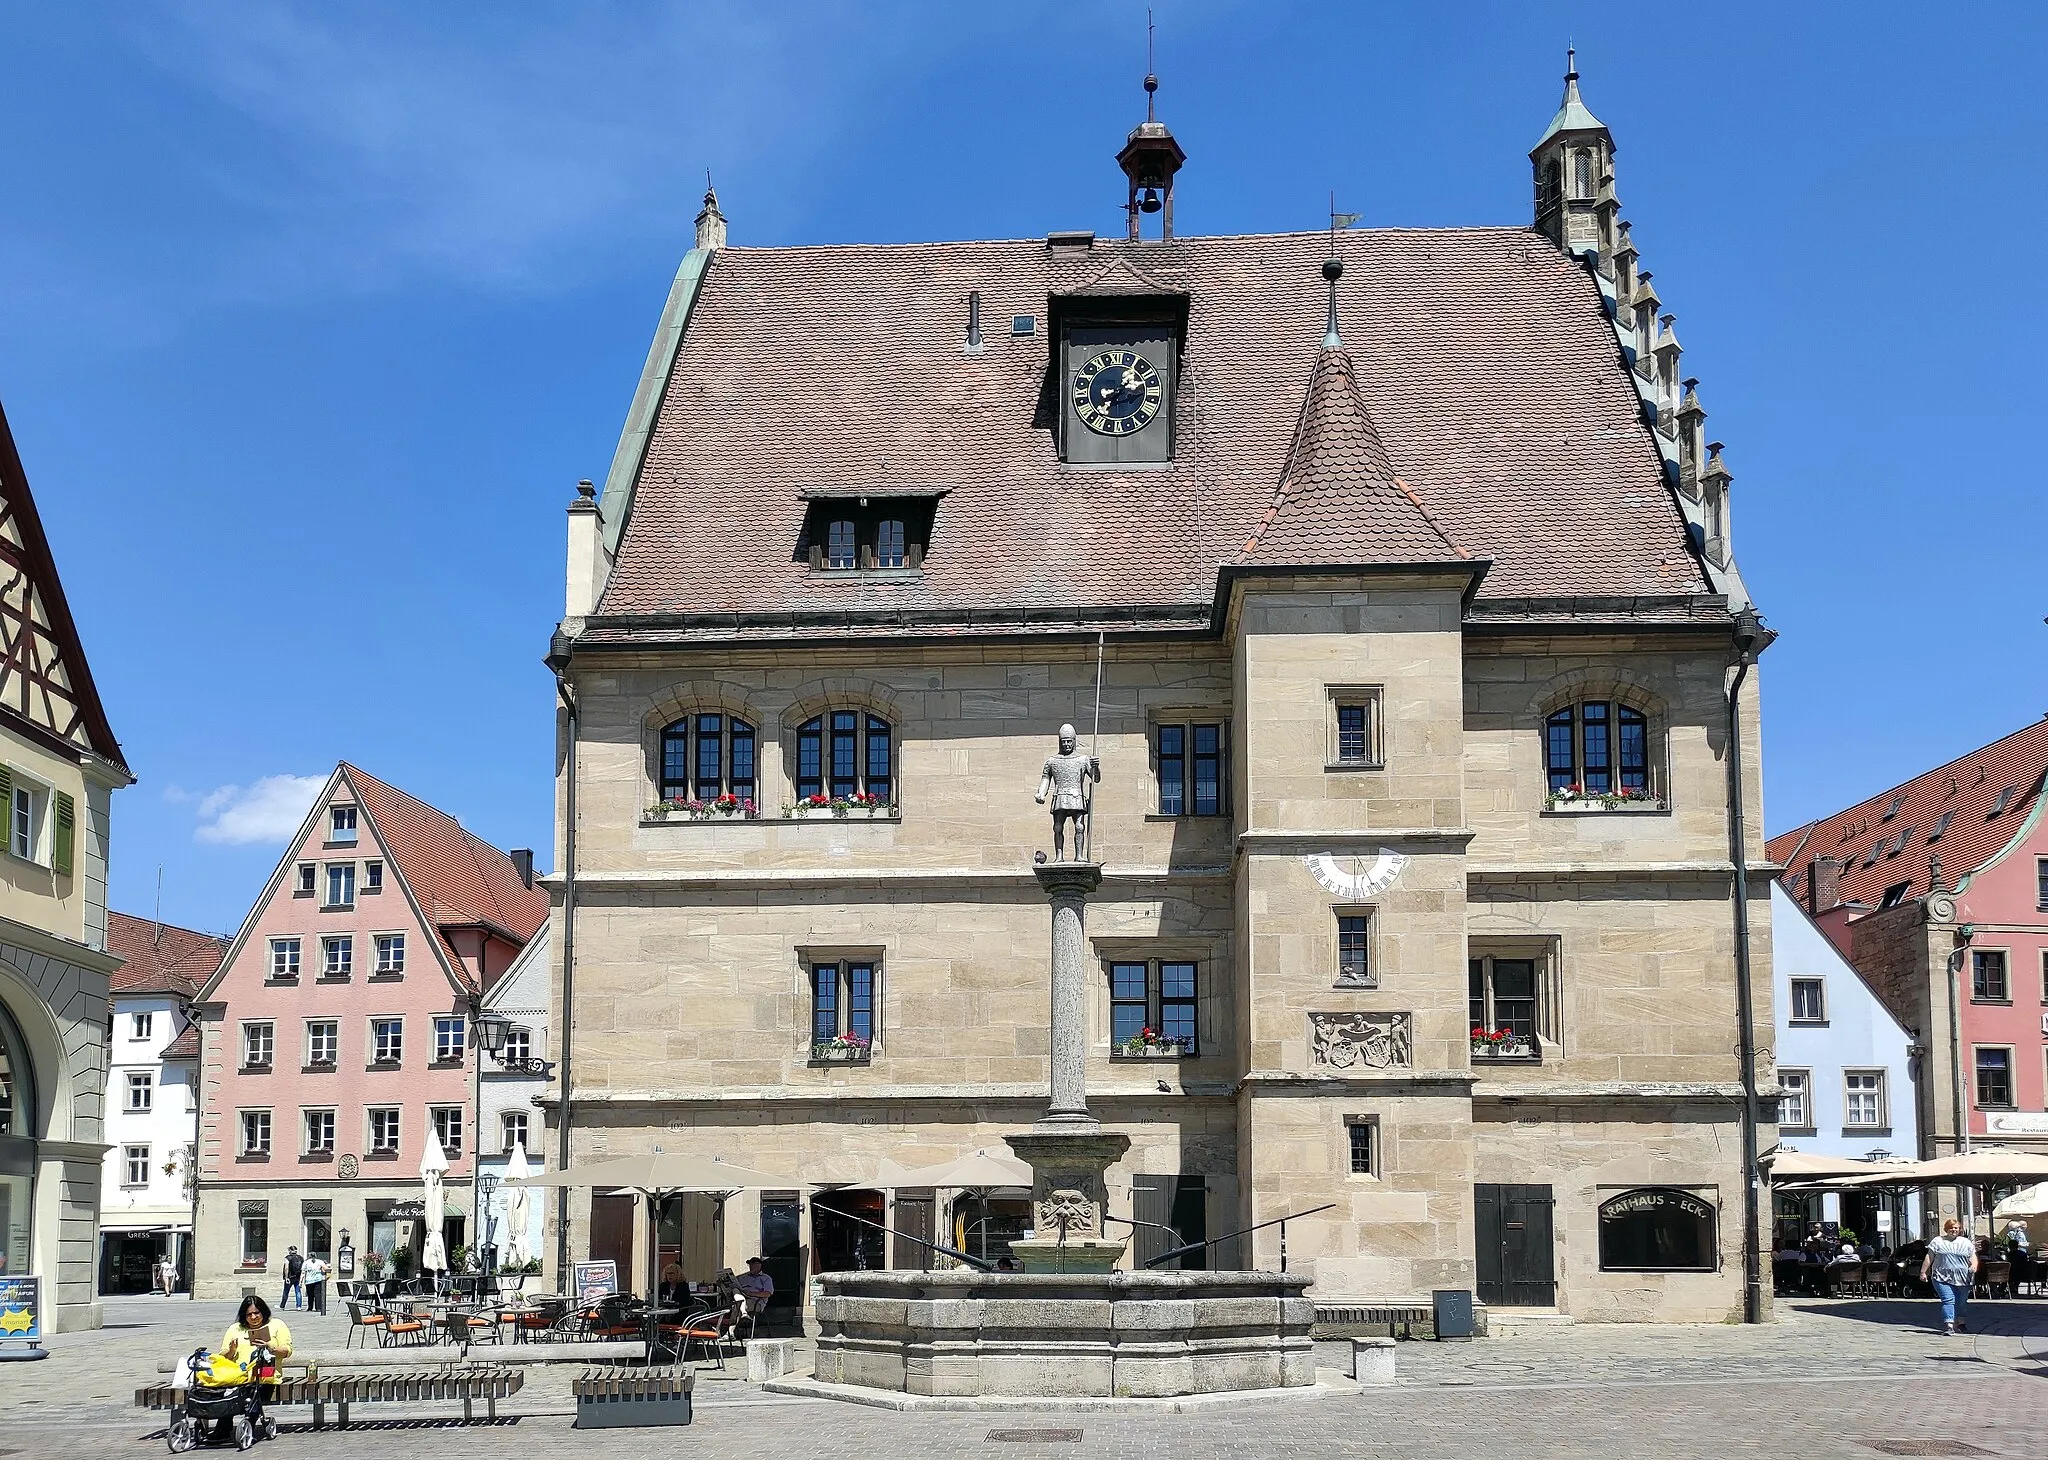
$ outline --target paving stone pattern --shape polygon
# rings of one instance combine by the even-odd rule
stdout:
[[[450,1423],[453,1406],[363,1406],[351,1431],[311,1434],[300,1410],[287,1410],[276,1453],[348,1457],[476,1456],[541,1444],[572,1454],[662,1458],[696,1449],[729,1460],[853,1457],[1174,1457],[1192,1454],[1391,1457],[1431,1460],[1510,1454],[1517,1460],[1592,1457],[1875,1457],[1878,1441],[1956,1441],[2000,1457],[2048,1457],[2048,1301],[1977,1304],[1977,1332],[1949,1339],[1928,1330],[1930,1303],[1856,1302],[1779,1304],[1777,1322],[1760,1328],[1559,1325],[1466,1344],[1401,1343],[1398,1385],[1357,1394],[1278,1400],[1188,1414],[909,1414],[766,1395],[737,1378],[702,1377],[691,1430],[572,1431],[568,1387],[576,1366],[537,1369],[496,1428]],[[55,1338],[46,1362],[0,1365],[0,1459],[163,1454],[160,1419],[132,1408],[133,1388],[154,1379],[156,1362],[218,1338],[230,1305],[143,1298],[109,1301],[107,1329]],[[285,1314],[304,1347],[340,1347],[347,1320]],[[1320,1344],[1323,1365],[1341,1369],[1349,1344]]]

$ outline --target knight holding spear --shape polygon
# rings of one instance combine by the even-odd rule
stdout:
[[[1059,731],[1059,751],[1045,761],[1036,801],[1043,805],[1051,794],[1055,844],[1054,861],[1064,861],[1067,832],[1070,823],[1074,826],[1076,860],[1086,860],[1091,781],[1099,784],[1101,777],[1099,757],[1078,753],[1078,735],[1072,724],[1063,724]]]

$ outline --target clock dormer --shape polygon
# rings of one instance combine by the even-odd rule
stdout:
[[[1077,466],[1122,466],[1170,463],[1173,458],[1177,390],[1187,315],[1188,296],[1163,287],[1117,259],[1087,284],[1049,301],[1061,459]]]

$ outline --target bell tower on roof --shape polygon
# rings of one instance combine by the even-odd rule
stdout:
[[[1565,251],[1578,255],[1596,250],[1604,261],[1614,252],[1613,138],[1606,125],[1590,112],[1580,94],[1574,49],[1569,49],[1562,102],[1531,154],[1535,193],[1534,226]]]
[[[1160,213],[1162,241],[1173,238],[1173,189],[1175,176],[1187,156],[1167,127],[1156,119],[1155,95],[1159,84],[1157,75],[1148,72],[1143,82],[1147,97],[1147,119],[1131,131],[1116,160],[1128,178],[1127,236],[1132,242],[1141,239],[1141,214]]]

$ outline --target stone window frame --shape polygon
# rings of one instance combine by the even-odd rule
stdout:
[[[276,1060],[276,1035],[275,1020],[270,1018],[240,1020],[238,1026],[237,1070],[241,1073],[267,1073],[274,1068]],[[258,1049],[257,1031],[262,1031],[260,1059],[254,1057]]]
[[[236,1110],[237,1140],[237,1160],[255,1162],[268,1161],[274,1148],[274,1127],[273,1112],[270,1107],[244,1107]],[[260,1129],[261,1135],[260,1149],[253,1138]],[[260,1125],[251,1117],[261,1117]]]
[[[1535,1044],[1531,1055],[1474,1056],[1508,1063],[1540,1061],[1547,1055],[1562,1055],[1565,1038],[1564,1019],[1564,958],[1561,934],[1467,934],[1468,987],[1470,962],[1503,958],[1535,961]]]
[[[1611,667],[1570,670],[1545,683],[1526,704],[1535,731],[1534,771],[1543,815],[1632,814],[1671,813],[1675,806],[1670,760],[1671,710],[1665,693],[1643,676],[1625,668]],[[1576,706],[1590,700],[1624,704],[1646,716],[1646,777],[1652,800],[1613,808],[1570,803],[1562,810],[1550,806],[1548,735],[1548,717],[1569,705]],[[1580,730],[1575,719],[1575,765],[1582,776]]]
[[[396,981],[402,979],[406,972],[407,950],[407,936],[405,930],[391,930],[370,933],[370,941],[374,956],[368,978],[378,981]]]
[[[371,1159],[396,1160],[402,1148],[403,1132],[402,1106],[395,1104],[377,1104],[364,1106],[364,1137],[366,1156]],[[377,1116],[387,1113],[391,1118],[391,1142],[380,1146],[376,1137]]]
[[[123,1147],[123,1178],[119,1185],[124,1189],[147,1188],[150,1179],[151,1145],[146,1143],[125,1143]],[[139,1159],[141,1171],[140,1178],[136,1180],[137,1152],[141,1153]]]
[[[301,1106],[300,1137],[300,1155],[302,1160],[318,1161],[333,1159],[338,1129],[338,1108],[330,1105]],[[326,1145],[315,1147],[312,1138],[312,1120],[314,1116],[326,1116]]]
[[[1235,729],[1232,711],[1227,705],[1178,705],[1148,706],[1146,713],[1148,772],[1152,783],[1146,821],[1228,820],[1234,815]],[[1213,725],[1218,728],[1217,808],[1212,812],[1193,811],[1193,763],[1195,756],[1193,741],[1195,727]],[[1182,811],[1172,813],[1161,810],[1162,796],[1160,730],[1174,727],[1183,729],[1182,767]]]
[[[754,795],[757,808],[770,804],[771,789],[767,775],[772,758],[769,752],[777,737],[774,719],[742,689],[718,683],[680,686],[646,703],[640,721],[643,757],[641,807],[656,807],[662,802],[664,785],[664,740],[670,730],[681,723],[689,725],[691,737],[690,783],[695,785],[694,732],[696,716],[715,714],[724,717],[721,733],[721,777],[730,777],[730,722],[735,718],[752,728],[754,736]],[[642,814],[642,824],[663,824],[660,819]]]
[[[303,935],[273,935],[267,941],[268,961],[265,983],[297,984],[302,969],[303,947]]]
[[[2041,1001],[2044,1006],[2048,1006],[2048,946],[2040,949]],[[2044,1025],[2043,1032],[2048,1035],[2048,1025]]]
[[[1781,1090],[1785,1088],[1787,1076],[1798,1076],[1803,1082],[1797,1099],[1802,1103],[1804,1120],[1795,1122],[1782,1119],[1787,1096],[1781,1093],[1779,1129],[1781,1135],[1788,1134],[1811,1136],[1817,1135],[1815,1100],[1815,1090],[1811,1069],[1807,1067],[1782,1067],[1777,1071]]]
[[[303,1033],[304,1067],[309,1070],[330,1071],[337,1067],[340,1041],[340,1019],[329,1016],[311,1016],[303,1019]],[[318,1059],[313,1037],[315,1026],[326,1026],[332,1029],[332,1053],[328,1059]]]
[[[1842,1127],[1845,1134],[1881,1134],[1889,1132],[1890,1124],[1888,1072],[1884,1067],[1845,1067],[1842,1071]],[[1853,1104],[1850,1083],[1851,1077],[1870,1076],[1876,1076],[1877,1118],[1874,1122],[1857,1122],[1852,1119]]]
[[[1346,1181],[1379,1181],[1384,1179],[1385,1147],[1380,1117],[1376,1114],[1346,1113],[1341,1117],[1347,1143],[1341,1154]],[[1361,1141],[1359,1133],[1365,1133],[1362,1143],[1365,1147],[1366,1170],[1358,1169]]]
[[[366,1017],[368,1036],[366,1051],[368,1068],[372,1070],[402,1069],[406,1044],[405,1017],[404,1013],[372,1013]],[[395,1055],[381,1055],[379,1024],[393,1023],[397,1025],[396,1038],[392,1042]]]
[[[2017,1108],[2017,1072],[2016,1047],[2008,1044],[1980,1044],[1972,1043],[1970,1094],[1972,1107],[1979,1110],[2007,1111]],[[2003,1053],[2005,1058],[2006,1099],[2000,1103],[1986,1103],[1982,1098],[1982,1055],[1986,1053]]]
[[[1325,688],[1326,709],[1325,716],[1326,746],[1325,771],[1334,773],[1385,770],[1384,719],[1384,686],[1380,684],[1327,684]],[[1363,755],[1347,757],[1343,754],[1340,709],[1361,706],[1366,710],[1365,746]]]
[[[2012,964],[2010,948],[2002,945],[1978,945],[1973,943],[1970,949],[1971,981],[1970,1003],[2009,1006],[2014,1002],[2012,995]],[[1980,994],[1978,979],[1979,960],[1987,955],[1996,955],[2003,985],[2003,994]]]
[[[1825,976],[1817,975],[1788,975],[1787,1022],[1791,1024],[1809,1027],[1825,1026],[1830,1022],[1829,1003]],[[1819,1013],[1802,1015],[1799,1011],[1799,989],[1801,985],[1811,986],[1819,990]]]
[[[268,1258],[267,1254],[268,1220],[267,1202],[254,1202],[244,1200],[238,1213],[238,1222],[240,1257],[238,1265],[240,1269],[262,1270],[267,1268]],[[252,1234],[260,1238],[252,1252]],[[250,1210],[258,1206],[261,1210]]]
[[[128,1113],[150,1113],[154,1107],[154,1096],[156,1085],[155,1072],[148,1070],[132,1070],[127,1072],[126,1082],[127,1100],[122,1109]]]
[[[517,1146],[523,1149],[530,1143],[530,1118],[526,1111],[501,1111],[499,1126],[500,1153],[508,1154]],[[512,1138],[512,1124],[517,1121],[519,1134],[517,1142]]]
[[[1111,1011],[1112,963],[1147,963],[1148,1017],[1152,1008],[1157,966],[1163,963],[1193,963],[1196,968],[1195,1019],[1195,1054],[1191,1058],[1220,1051],[1225,1032],[1217,1027],[1217,1002],[1229,972],[1225,948],[1216,941],[1197,937],[1167,935],[1160,937],[1114,935],[1088,940],[1100,974],[1091,988],[1089,1012],[1090,1049],[1108,1059],[1144,1058],[1115,1055]]]
[[[459,1103],[434,1103],[427,1106],[428,1129],[432,1130],[444,1153],[451,1160],[461,1159],[465,1153],[467,1135],[466,1106]],[[455,1140],[451,1145],[444,1131],[452,1126]]]
[[[1380,965],[1380,935],[1381,919],[1378,905],[1374,903],[1336,903],[1331,905],[1329,924],[1328,965],[1332,971],[1332,989],[1375,990],[1381,988]],[[1343,919],[1359,916],[1366,921],[1365,938],[1366,946],[1365,979],[1359,982],[1345,982],[1342,963]]]
[[[796,947],[797,1058],[811,1065],[866,1064],[884,1052],[884,996],[886,973],[886,947],[881,943],[828,943]],[[836,1015],[838,1032],[846,1032],[848,966],[858,964],[871,966],[868,1055],[866,1060],[829,1059],[819,1055],[813,978],[815,969],[829,964],[838,966],[840,1007]]]

